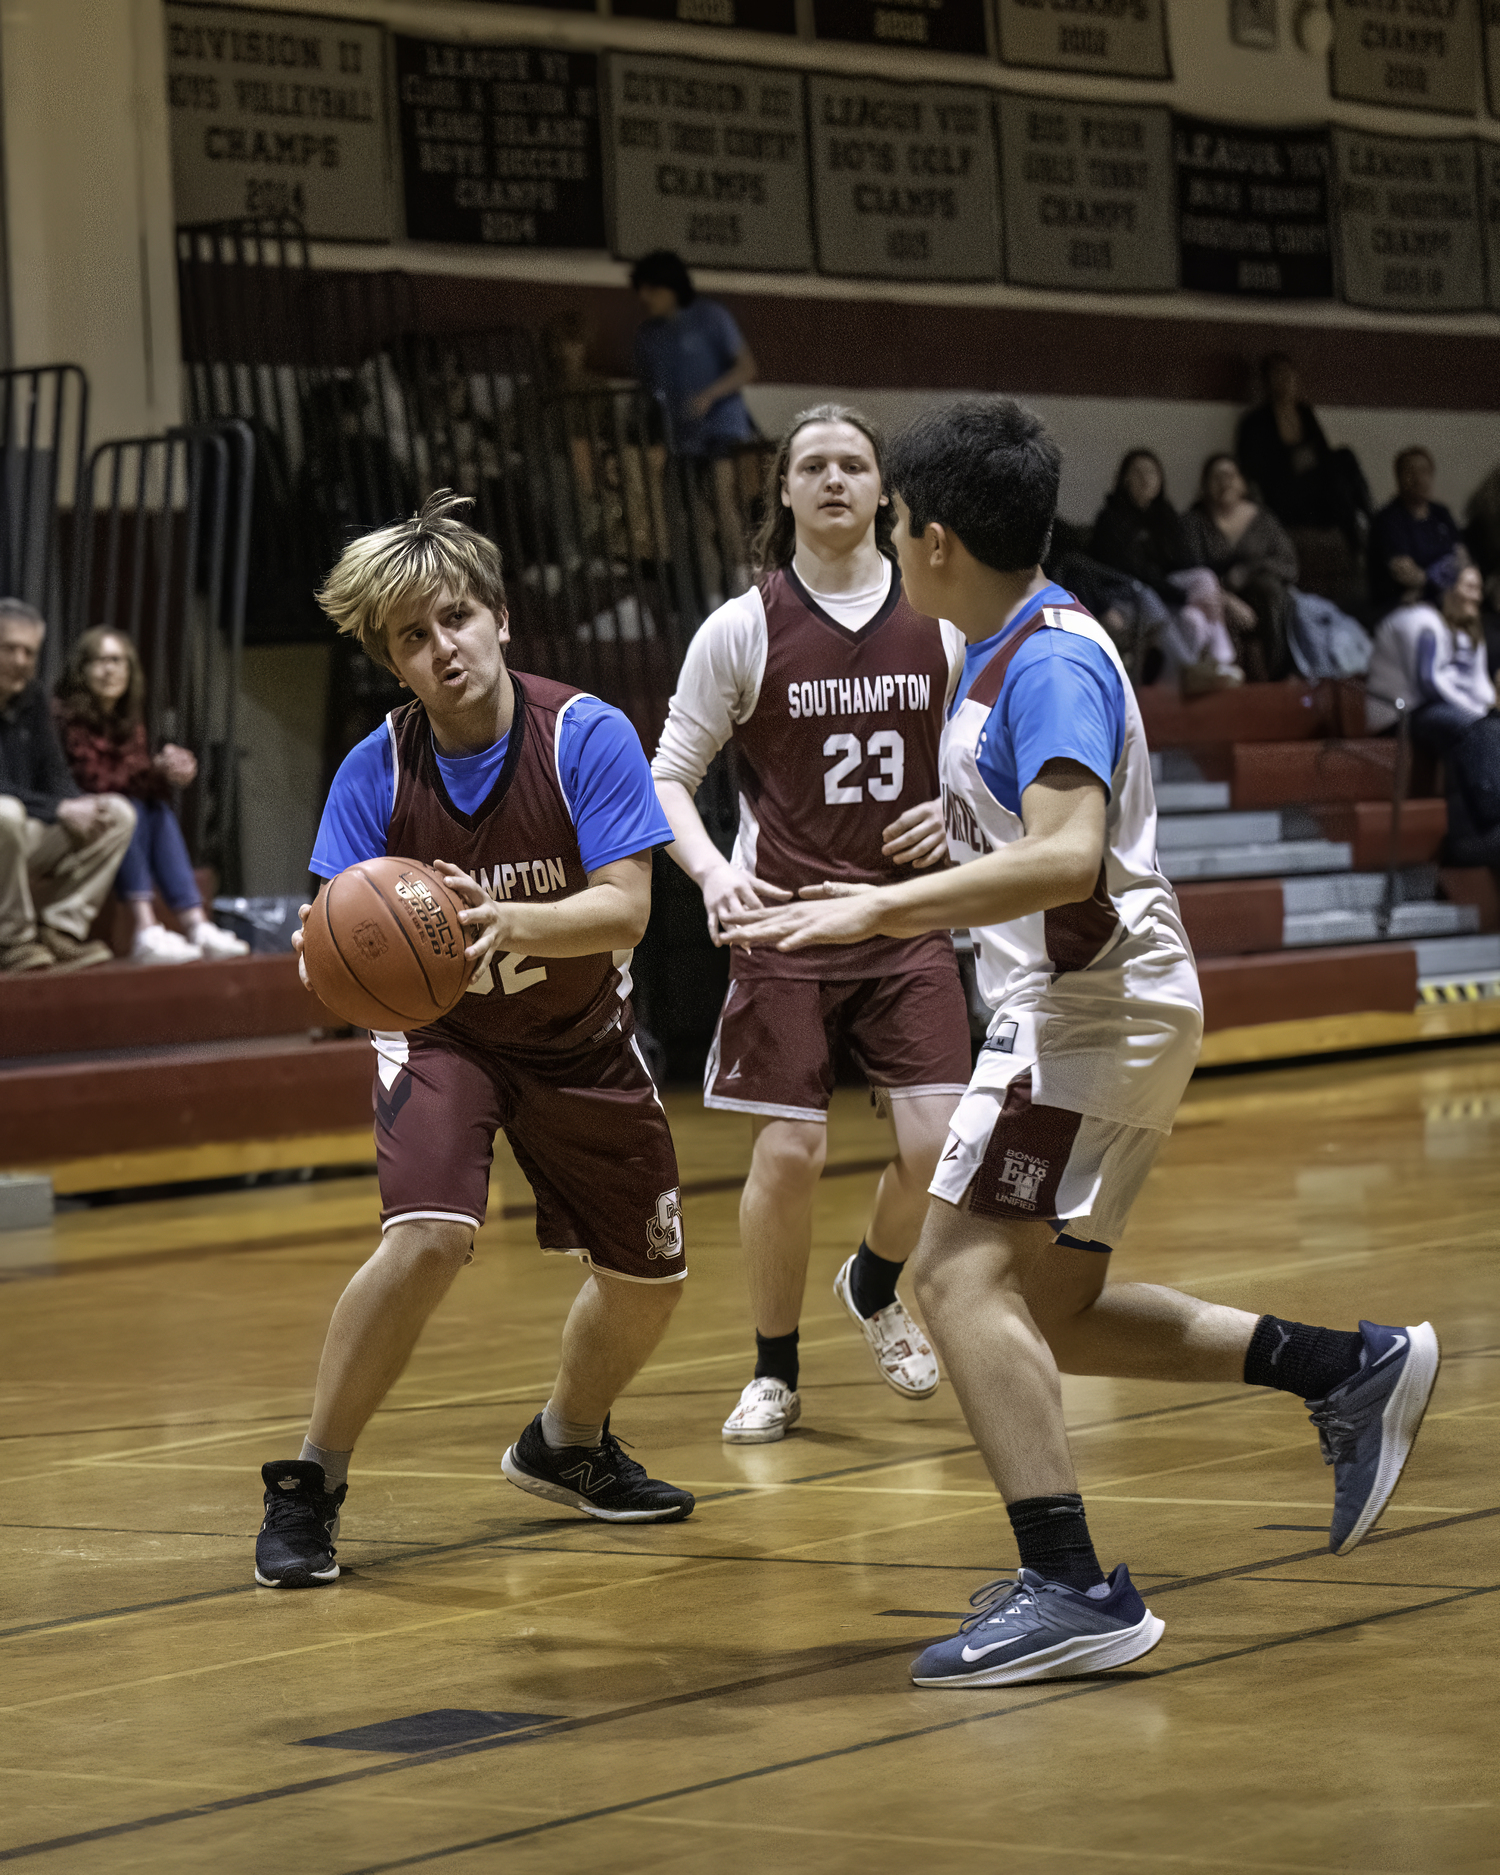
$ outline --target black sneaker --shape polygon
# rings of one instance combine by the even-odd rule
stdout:
[[[635,1522],[681,1520],[690,1514],[695,1504],[693,1494],[647,1476],[645,1468],[625,1454],[620,1440],[610,1433],[607,1416],[599,1446],[549,1449],[542,1435],[542,1417],[539,1413],[502,1457],[502,1471],[513,1484],[530,1493],[603,1520]]]
[[[332,1492],[326,1491],[323,1468],[317,1463],[299,1460],[265,1464],[261,1469],[265,1488],[265,1516],[256,1544],[255,1579],[261,1586],[291,1588],[309,1587],[334,1582],[339,1576],[334,1540],[337,1535],[341,1507],[348,1491],[345,1483]]]

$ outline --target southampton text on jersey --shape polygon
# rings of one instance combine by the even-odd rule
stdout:
[[[932,679],[929,673],[888,673],[875,676],[793,682],[787,686],[788,714],[794,720],[831,715],[846,715],[888,711],[895,708],[924,713],[931,709]]]
[[[510,900],[517,896],[539,897],[567,890],[565,863],[562,855],[549,859],[536,859],[502,863],[489,869],[479,868],[476,873],[477,883],[495,900]]]

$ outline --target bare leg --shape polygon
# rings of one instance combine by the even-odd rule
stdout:
[[[1140,1284],[1105,1285],[1108,1256],[1054,1244],[1030,1267],[1024,1287],[1027,1304],[1062,1372],[1100,1376],[1198,1382],[1237,1382],[1243,1380],[1246,1351],[1259,1317],[1252,1313],[1206,1302],[1163,1286]]]
[[[897,1142],[897,1155],[883,1171],[865,1240],[871,1251],[886,1261],[904,1264],[916,1246],[929,1203],[928,1186],[934,1173],[958,1096],[945,1094],[893,1098],[889,1104]]]
[[[559,1419],[578,1424],[597,1424],[603,1421],[621,1390],[628,1385],[657,1346],[681,1297],[681,1281],[635,1282],[590,1272],[578,1293],[563,1329],[560,1369],[549,1404]]]
[[[1026,1301],[1026,1281],[1037,1258],[1051,1250],[1050,1232],[1044,1225],[979,1221],[936,1196],[931,1201],[918,1252],[917,1292],[930,1333],[991,1475],[1006,1502],[1077,1491],[1063,1420],[1058,1367]]]
[[[472,1247],[473,1232],[467,1225],[428,1220],[391,1226],[377,1250],[350,1281],[334,1309],[321,1358],[308,1437],[312,1443],[335,1453],[351,1451],[366,1423],[404,1369],[428,1317],[447,1292]]]
[[[740,1201],[740,1230],[754,1320],[758,1332],[767,1337],[787,1335],[798,1327],[810,1254],[813,1196],[826,1159],[827,1131],[824,1123],[755,1118],[753,1125],[752,1163]]]

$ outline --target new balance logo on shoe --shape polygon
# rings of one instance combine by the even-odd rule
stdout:
[[[559,1478],[573,1484],[581,1495],[588,1496],[606,1488],[615,1481],[613,1472],[596,1479],[590,1461],[584,1461],[570,1469],[557,1474]]]

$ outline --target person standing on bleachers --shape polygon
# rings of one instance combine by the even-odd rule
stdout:
[[[88,935],[134,831],[135,814],[130,802],[115,792],[82,796],[67,767],[35,669],[48,628],[41,612],[17,598],[0,599],[0,975],[26,975],[51,970],[88,968],[111,960],[111,949]]]
[[[1462,535],[1457,520],[1445,505],[1432,499],[1435,470],[1434,458],[1424,446],[1405,447],[1395,458],[1394,469],[1398,495],[1376,514],[1371,525],[1368,560],[1371,602],[1377,618],[1382,618],[1394,608],[1419,602],[1427,586],[1429,569],[1459,546]]]
[[[56,717],[72,776],[86,796],[125,795],[136,807],[135,829],[115,879],[116,896],[132,907],[135,926],[130,958],[138,963],[176,963],[247,955],[249,946],[208,919],[172,799],[172,790],[191,785],[198,771],[193,753],[169,742],[152,756],[144,723],[145,683],[137,648],[126,635],[100,625],[82,635],[57,686]],[[185,935],[166,928],[155,914],[157,891],[185,927]]]
[[[1355,557],[1360,553],[1371,502],[1364,474],[1352,450],[1331,446],[1311,404],[1304,399],[1297,367],[1288,354],[1268,353],[1261,366],[1266,399],[1244,413],[1237,428],[1235,453],[1244,477],[1286,528],[1337,528]]]

